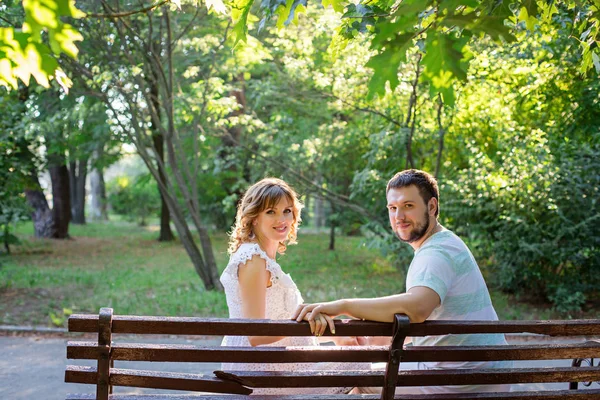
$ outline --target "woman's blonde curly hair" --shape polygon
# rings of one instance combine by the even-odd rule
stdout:
[[[283,255],[288,244],[296,244],[298,226],[301,221],[301,210],[303,206],[298,197],[297,193],[285,181],[275,178],[265,178],[251,186],[245,193],[237,208],[236,222],[230,235],[228,253],[231,255],[244,243],[250,242],[256,238],[252,229],[252,224],[262,211],[269,208],[275,207],[280,200],[285,196],[292,204],[292,210],[294,221],[291,227],[286,240],[279,243],[277,252]]]

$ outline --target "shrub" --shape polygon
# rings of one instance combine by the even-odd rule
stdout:
[[[480,243],[479,250],[489,258],[497,284],[506,291],[537,296],[553,303],[556,309],[563,312],[578,311],[600,283],[600,231],[597,227],[600,220],[598,202],[600,183],[600,146],[578,144],[574,146],[564,145],[552,155],[542,139],[532,134],[495,162],[480,154],[475,154],[468,170],[444,187],[445,196],[458,200],[443,203],[452,217],[452,223],[464,234]]]
[[[160,197],[156,183],[149,174],[137,176],[133,181],[129,177],[123,176],[118,177],[108,182],[107,186],[109,207],[117,214],[125,216],[129,221],[137,221],[141,227],[147,224],[146,219],[151,216],[158,215],[161,206]]]

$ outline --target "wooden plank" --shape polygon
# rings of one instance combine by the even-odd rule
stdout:
[[[117,386],[181,390],[209,392],[217,393],[248,394],[252,393],[252,390],[239,385],[210,376],[198,374],[149,371],[112,368],[110,378],[111,384]]]
[[[324,362],[380,362],[387,361],[388,353],[388,348],[384,346],[359,347],[355,346],[283,347],[225,347],[186,345],[154,344],[113,344],[111,358],[115,360],[164,362],[217,362],[240,363],[252,362],[273,363]],[[67,359],[96,359],[98,355],[98,350],[96,342],[67,342]]]
[[[219,378],[198,374],[151,371],[127,369],[111,368],[109,380],[110,385],[146,388],[180,390],[197,391],[219,393],[244,394],[250,394],[252,390],[244,387],[232,381],[225,381]],[[67,366],[67,371],[65,377],[65,382],[76,383],[95,384],[95,379],[97,376],[97,371],[95,367]]]
[[[217,362],[240,363],[250,362],[273,363],[322,362],[386,362],[388,355],[388,348],[384,346],[366,346],[362,347],[350,346],[288,347],[217,347],[189,345],[147,344],[126,343],[128,344],[113,344],[111,357],[115,360],[167,362]],[[585,358],[600,358],[600,342],[589,341],[585,343],[563,344],[488,346],[426,347],[409,346],[405,348],[402,358],[403,362],[411,362],[454,361],[458,362],[508,360],[543,360]],[[67,345],[67,359],[98,359],[98,342],[87,341],[69,341]]]
[[[547,360],[600,357],[600,342],[589,342],[585,343],[565,344],[521,345],[493,346],[459,346],[453,347],[437,346],[433,347],[417,346],[410,346],[406,348],[402,358],[403,362],[458,361],[456,362],[479,361],[527,360]]]
[[[97,371],[96,367],[77,366],[71,365],[67,365],[65,373],[65,382],[69,383],[96,384],[97,382]]]
[[[471,400],[582,400],[597,400],[600,396],[600,389],[598,390],[573,391],[565,390],[534,392],[486,393],[443,394],[425,395],[395,395],[394,400],[456,400],[460,399]],[[109,400],[157,400],[161,399],[170,400],[379,400],[378,395],[296,395],[254,395],[250,397],[239,395],[163,394],[134,395],[121,394],[109,396]],[[95,400],[95,395],[69,395],[66,400]]]
[[[427,386],[450,385],[476,385],[499,384],[531,383],[568,382],[583,382],[600,380],[600,369],[593,367],[583,367],[577,368],[565,367],[563,368],[529,368],[507,369],[469,369],[447,370],[428,370],[400,371],[398,375],[397,386]],[[332,372],[328,371],[310,372],[287,372],[214,371],[216,376],[225,380],[231,380],[245,386],[254,388],[331,387],[357,386],[362,387],[383,385],[383,372],[357,371]]]
[[[289,320],[254,320],[214,318],[131,316],[115,316],[113,320],[113,333],[120,333],[192,335],[235,335],[290,336],[312,336],[308,322],[299,323]],[[391,336],[392,325],[378,322],[350,320],[338,320],[336,324],[336,329],[342,329],[343,333],[338,333],[339,336]],[[97,315],[74,314],[69,317],[69,331],[76,332],[97,332]]]
[[[288,336],[312,336],[307,322],[298,323],[290,320],[253,320],[209,318],[178,317],[126,316],[114,315],[113,320],[113,333],[162,334],[185,335],[227,335]],[[600,319],[582,320],[514,321],[429,321],[419,324],[410,324],[408,336],[418,336],[473,333],[520,333],[524,332],[557,336],[589,336],[600,335]],[[367,321],[345,320],[336,320],[336,335],[341,336],[392,336],[392,324]],[[69,332],[98,332],[98,315],[74,314],[69,317]]]

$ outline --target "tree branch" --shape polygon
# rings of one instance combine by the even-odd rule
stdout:
[[[114,19],[126,17],[137,14],[146,12],[151,11],[171,1],[169,0],[163,0],[153,5],[140,9],[132,11],[116,13],[112,12],[107,14],[102,14],[90,13],[86,14],[86,17],[95,18],[107,18]]]
[[[415,125],[416,115],[417,89],[420,72],[420,61],[423,55],[419,54],[416,61],[416,73],[415,78],[412,84],[412,91],[409,103],[409,106],[407,115],[406,126],[410,125],[410,129],[409,134],[406,141],[406,164],[405,168],[413,168],[414,164],[412,154],[412,139],[414,135],[416,124]]]

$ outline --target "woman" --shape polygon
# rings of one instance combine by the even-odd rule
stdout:
[[[230,260],[221,277],[221,281],[225,289],[230,318],[289,320],[299,305],[303,303],[302,296],[290,275],[284,272],[276,260],[277,254],[284,254],[287,245],[296,243],[298,226],[301,220],[300,214],[302,206],[295,191],[284,181],[274,178],[266,178],[251,186],[246,192],[237,209],[236,222],[231,234],[229,246]],[[283,347],[288,346],[318,346],[318,339],[314,337],[231,336],[225,336],[222,346],[255,346],[262,345]],[[315,368],[315,364],[257,364],[227,363],[222,366],[223,370],[302,371]],[[320,393],[325,394],[346,393],[352,388],[331,388],[305,389],[292,388],[288,389],[255,389],[253,394],[303,394]],[[370,369],[370,364],[330,363],[318,364],[319,369],[328,370]],[[357,344],[356,338],[334,338],[337,345]]]

